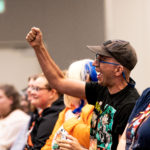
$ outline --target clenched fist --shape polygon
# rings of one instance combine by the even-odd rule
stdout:
[[[33,27],[32,27],[28,34],[27,33],[26,39],[30,45],[34,48],[36,47],[40,47],[43,43],[42,37],[42,33],[39,28]]]

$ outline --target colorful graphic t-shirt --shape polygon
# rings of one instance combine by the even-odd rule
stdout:
[[[119,137],[123,132],[127,123],[129,116],[134,106],[137,99],[138,99],[139,95],[136,89],[129,86],[125,87],[124,89],[117,93],[111,95],[106,87],[102,87],[97,83],[87,83],[86,86],[86,97],[88,101],[88,103],[95,105],[95,107],[92,118],[91,122],[90,137],[90,150],[116,150],[118,143],[118,139]]]
[[[97,139],[97,142],[94,143],[98,145],[94,147],[104,148],[109,150],[111,149],[112,141],[112,136],[111,134],[113,122],[114,115],[116,111],[113,107],[106,104],[104,108],[104,111],[100,113],[96,114],[96,112],[95,114],[96,110],[93,114],[92,120],[91,123],[91,128],[90,133],[92,141],[95,141],[92,139]],[[94,145],[93,142],[92,145]]]
[[[127,137],[126,144],[126,150],[131,150],[129,149],[136,150],[146,150],[150,149],[149,142],[150,144],[150,132],[147,131],[149,131],[150,117],[150,88],[149,88],[145,90],[140,98],[139,98],[129,119],[129,125],[127,129],[126,136]]]

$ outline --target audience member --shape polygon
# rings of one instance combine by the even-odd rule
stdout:
[[[138,99],[134,108],[129,118],[128,123],[123,135],[122,136],[117,149],[120,150],[149,150],[150,148],[149,144],[150,142],[150,134],[149,130],[150,116],[150,88],[147,88],[142,94],[140,98]]]
[[[62,72],[59,68],[55,63],[48,53],[45,47],[44,43],[42,39],[42,33],[39,28],[33,27],[29,33],[27,34],[26,38],[29,43],[34,49],[40,64],[45,75],[50,83],[51,87],[57,89],[59,92],[67,94],[72,96],[79,97],[82,99],[86,98],[89,104],[95,105],[94,112],[92,118],[90,134],[90,141],[91,145],[89,149],[95,147],[98,149],[116,150],[120,136],[121,136],[128,120],[128,118],[132,110],[139,95],[137,91],[134,87],[135,83],[130,77],[130,73],[135,66],[137,62],[137,58],[136,53],[134,49],[129,42],[121,40],[110,40],[105,42],[101,45],[97,46],[87,46],[96,54],[96,58],[93,64],[96,68],[97,73],[98,83],[86,83],[82,81],[77,81],[64,78]]]
[[[24,126],[20,131],[15,141],[10,150],[24,150],[24,148],[26,144],[27,140],[27,136],[29,125],[33,120],[32,119],[35,113],[37,113],[37,112],[36,108],[32,105],[30,105],[30,119]],[[38,76],[36,75],[29,77],[28,80],[28,87],[25,91],[26,95],[25,93],[26,96],[24,97],[27,98],[27,102],[28,100],[29,104],[32,99],[31,88],[29,87],[33,87],[35,78],[35,76]]]
[[[28,94],[31,105],[34,105],[38,110],[38,112],[33,114],[29,127],[29,133],[26,148],[24,149],[31,150],[41,149],[41,147],[43,147],[46,141],[49,137],[51,134],[56,121],[57,121],[58,116],[59,112],[63,110],[64,108],[63,98],[62,98],[61,94],[56,91],[56,90],[51,88],[47,80],[43,74],[41,74],[34,77],[34,81],[28,88]]]
[[[88,105],[86,100],[70,96],[65,94],[64,97],[64,102],[66,106],[66,107],[60,114],[53,131],[52,134],[49,139],[46,143],[42,150],[59,149],[58,140],[62,140],[67,139],[67,135],[71,135],[77,139],[78,139],[78,141],[76,145],[79,145],[78,142],[80,143],[82,147],[84,147],[89,148],[90,126],[91,118],[94,107],[93,105]],[[77,80],[84,81],[86,80],[88,76],[86,75],[90,75],[90,78],[97,82],[97,75],[95,69],[92,65],[93,60],[88,59],[84,59],[84,60],[77,61],[72,63],[69,68],[67,74],[67,78]],[[77,150],[77,146],[74,148]],[[72,145],[71,143],[70,148]]]
[[[5,85],[0,85],[0,150],[9,150],[12,145],[14,142],[18,134],[21,129],[29,120],[29,116],[20,109],[20,96],[18,92],[13,85],[3,84]]]

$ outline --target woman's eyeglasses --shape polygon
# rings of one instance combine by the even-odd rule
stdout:
[[[46,88],[42,87],[44,88],[40,87],[29,87],[27,88],[38,92],[39,91],[47,89],[48,91],[48,88],[44,87]]]

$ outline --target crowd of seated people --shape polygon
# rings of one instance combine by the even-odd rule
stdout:
[[[51,86],[61,93],[69,95],[83,99],[87,99],[88,103],[94,105],[94,108],[91,121],[90,132],[90,144],[89,149],[98,149],[116,150],[117,146],[120,141],[122,135],[128,121],[128,119],[136,102],[139,97],[139,93],[137,91],[135,87],[135,82],[130,76],[131,72],[134,68],[137,63],[137,57],[136,52],[132,45],[128,41],[120,40],[109,40],[99,45],[93,46],[87,46],[91,51],[95,53],[95,59],[93,65],[97,73],[98,82],[88,82],[72,80],[63,77],[61,70],[56,64],[50,55],[50,51],[47,50],[44,43],[43,38],[42,32],[39,28],[33,27],[29,32],[26,37],[27,41],[34,50],[37,57],[40,65],[47,79]],[[68,149],[72,148],[68,144],[70,140],[66,144],[64,140],[62,140],[57,142],[61,150],[62,149]]]
[[[140,97],[139,94],[135,87],[135,82],[130,76],[131,72],[137,63],[136,51],[128,41],[120,40],[109,40],[99,45],[93,46],[87,46],[96,56],[95,60],[85,59],[73,62],[69,67],[65,75],[61,69],[59,68],[51,57],[44,44],[42,32],[39,28],[33,27],[26,36],[26,40],[34,50],[43,71],[43,73],[30,76],[28,82],[28,87],[20,93],[16,89],[13,85],[5,84],[0,84],[0,150],[60,150],[87,150],[146,150],[150,149],[149,143],[150,141],[149,123],[150,119],[150,88],[145,89]]]

